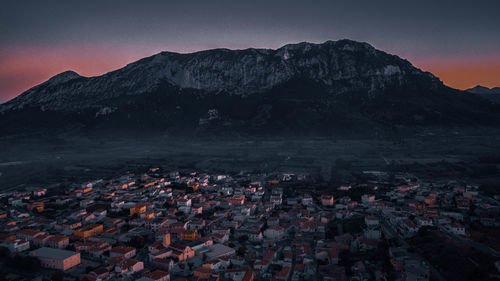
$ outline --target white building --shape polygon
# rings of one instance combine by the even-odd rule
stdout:
[[[30,242],[24,239],[16,239],[8,241],[7,241],[1,244],[6,247],[12,252],[21,252],[29,249],[30,247]]]
[[[269,239],[277,241],[277,240],[281,240],[284,236],[285,234],[285,230],[283,227],[279,226],[271,226],[264,231],[264,236]]]

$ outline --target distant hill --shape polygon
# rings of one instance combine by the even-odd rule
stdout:
[[[397,128],[479,126],[496,126],[500,120],[500,107],[482,98],[447,87],[436,77],[415,67],[408,61],[376,49],[369,44],[348,40],[341,40],[315,44],[306,42],[286,45],[278,49],[251,49],[239,50],[217,49],[187,54],[164,52],[139,60],[122,68],[97,77],[83,77],[71,71],[61,73],[0,106],[0,135],[36,133],[80,132],[84,134],[92,133],[113,134],[120,132],[127,134],[149,132],[173,135],[312,135],[372,135]]]
[[[500,104],[500,87],[489,88],[478,85],[478,86],[465,90],[466,92],[478,95],[480,97],[490,101],[496,104]]]
[[[500,87],[489,88],[478,85],[474,87],[466,90],[464,91],[477,94],[500,94]]]

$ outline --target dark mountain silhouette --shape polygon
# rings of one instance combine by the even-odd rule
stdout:
[[[0,106],[0,127],[2,135],[44,132],[54,133],[67,131],[110,134],[121,132],[136,133],[151,132],[174,135],[211,134],[266,135],[334,135],[338,134],[369,135],[397,128],[410,130],[419,127],[496,126],[500,120],[499,107],[484,99],[447,87],[432,74],[415,68],[411,63],[394,55],[377,50],[368,44],[347,40],[339,40],[320,44],[304,43],[286,45],[278,49],[251,49],[239,50],[217,49],[187,54],[164,52],[140,60],[115,71],[96,77],[83,77],[72,71],[63,72]]]

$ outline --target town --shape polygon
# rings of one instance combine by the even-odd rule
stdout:
[[[20,191],[2,193],[0,200],[0,280],[139,280],[143,281],[192,280],[354,280],[500,280],[500,195],[482,191],[477,184],[449,180],[432,182],[420,179],[409,173],[390,174],[380,171],[364,171],[362,179],[337,186],[331,186],[313,179],[308,174],[279,173],[263,174],[255,173],[223,174],[184,170],[173,171],[160,168],[150,168],[140,173],[128,173],[116,178],[79,183],[56,189],[35,187]]]

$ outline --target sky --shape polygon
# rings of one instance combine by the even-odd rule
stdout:
[[[229,0],[139,1],[135,0],[83,1],[62,0],[34,1],[19,0],[13,1],[2,0],[2,8],[0,12],[0,103],[5,101],[63,71],[72,70],[84,76],[96,76],[124,66],[133,61],[162,51],[189,52],[220,47],[239,49],[252,47],[277,48],[285,44],[305,41],[319,43],[329,40],[349,39],[366,42],[381,50],[401,56],[424,70],[432,72],[446,84],[455,88],[464,89],[480,84],[487,87],[500,86],[500,0],[421,0],[417,1],[403,0],[317,0],[265,0]]]

